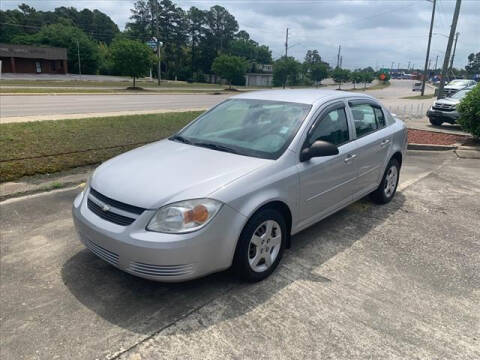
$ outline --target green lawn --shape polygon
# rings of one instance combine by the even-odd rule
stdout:
[[[10,181],[28,175],[52,173],[79,166],[99,163],[130,149],[167,137],[181,128],[202,112],[186,112],[140,115],[64,120],[32,122],[24,123],[0,124],[0,182]]]
[[[88,88],[90,89],[82,88],[56,88],[52,87],[40,88],[10,88],[2,87],[0,90],[0,94],[78,94],[100,94],[104,93],[111,94],[132,94],[147,95],[180,93],[191,94],[199,93],[203,94],[214,93],[225,93],[228,91],[222,90],[217,90],[205,88],[206,89],[191,89],[185,88],[165,89],[159,88],[153,89],[147,88],[143,90],[128,90],[120,88],[114,89],[115,88],[102,89]]]
[[[388,87],[392,84],[388,81],[386,82],[381,82],[375,85],[365,88],[364,89],[363,84],[358,84],[356,89],[350,89],[346,91],[361,91],[380,90]]]
[[[420,100],[427,99],[431,99],[435,98],[435,96],[434,94],[430,94],[428,95],[423,95],[425,96],[418,95],[403,97],[401,98],[404,99]]]

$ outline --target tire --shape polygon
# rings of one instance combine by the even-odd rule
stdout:
[[[268,277],[277,267],[282,257],[286,245],[287,229],[285,220],[281,213],[274,209],[266,208],[255,213],[246,224],[239,238],[233,261],[233,270],[242,280],[250,282],[258,282]]]
[[[400,171],[400,166],[399,162],[395,159],[391,159],[387,166],[381,182],[379,186],[375,191],[370,194],[371,199],[378,204],[386,204],[390,202],[393,198],[395,194],[397,189]]]
[[[440,126],[442,125],[444,121],[440,118],[429,118],[431,124],[435,126]]]

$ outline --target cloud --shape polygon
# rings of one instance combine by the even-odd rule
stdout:
[[[241,28],[249,32],[252,38],[260,43],[268,45],[272,50],[274,57],[284,55],[285,29],[289,27],[289,54],[302,61],[307,49],[317,49],[325,60],[335,65],[338,45],[342,45],[343,65],[349,68],[372,66],[381,66],[390,67],[392,62],[405,68],[408,62],[421,68],[424,62],[432,4],[426,1],[410,0],[349,0],[226,0],[220,1],[198,0],[177,0],[177,4],[186,9],[192,6],[206,9],[216,4],[224,6],[235,16]],[[112,0],[92,1],[70,0],[56,1],[44,0],[33,1],[1,0],[1,9],[14,8],[23,2],[38,9],[49,10],[61,5],[82,8],[97,8],[110,16],[122,29],[128,20],[134,0]],[[460,33],[455,60],[455,66],[464,67],[468,53],[480,51],[480,42],[476,33],[480,19],[480,0],[463,0],[457,29]],[[432,41],[432,63],[439,56],[439,67],[442,63],[447,40],[443,35],[448,35],[452,18],[455,1],[449,0],[437,0],[437,11],[434,32],[441,35],[434,35]]]

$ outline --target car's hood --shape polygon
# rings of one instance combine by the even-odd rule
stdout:
[[[272,161],[268,160],[238,155],[176,142],[168,140],[163,140],[120,155],[106,162],[97,168],[91,180],[91,186],[96,190],[106,196],[125,203],[145,208],[153,209],[173,201],[205,197],[218,189]]]
[[[435,104],[440,104],[453,105],[457,105],[460,101],[460,100],[452,98],[444,98],[435,101]]]
[[[443,88],[448,89],[459,90],[464,88],[467,86],[465,85],[447,85]]]

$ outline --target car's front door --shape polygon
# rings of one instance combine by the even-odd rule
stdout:
[[[384,171],[388,154],[392,143],[392,135],[385,127],[386,125],[385,116],[380,106],[367,100],[353,100],[348,102],[355,127],[356,138],[353,142],[356,146],[358,173],[358,177],[355,183],[354,198],[359,198],[367,194],[377,188]]]
[[[300,182],[300,200],[301,218],[300,227],[308,226],[344,206],[351,201],[354,189],[354,182],[357,172],[354,145],[350,142],[351,136],[344,102],[338,102],[327,107],[317,118],[308,132],[303,148],[307,147],[317,140],[327,141],[336,145],[339,150],[339,154],[333,156],[317,157],[303,162],[299,162],[298,167]]]

